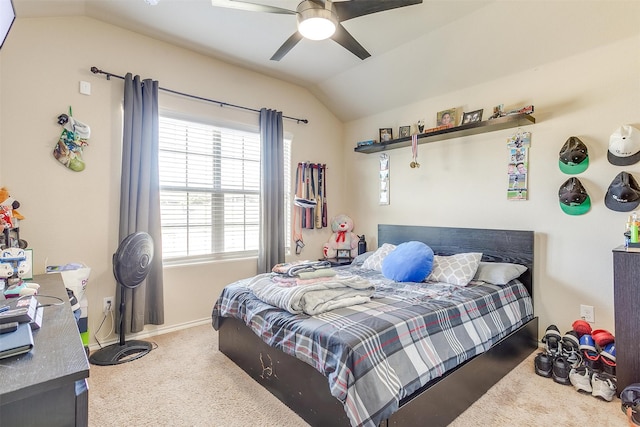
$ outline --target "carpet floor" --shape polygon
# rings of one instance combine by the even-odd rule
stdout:
[[[158,346],[151,353],[137,360],[114,366],[91,366],[89,381],[89,425],[93,427],[114,426],[193,426],[220,427],[251,426],[280,427],[307,427],[307,423],[247,375],[224,355],[218,351],[218,335],[209,324],[153,337],[147,340]],[[507,427],[545,426],[580,427],[587,425],[602,427],[623,427],[628,425],[617,397],[610,403],[575,391],[572,386],[562,386],[533,372],[533,353],[449,425],[453,427],[486,426]],[[429,426],[428,419],[423,426]]]

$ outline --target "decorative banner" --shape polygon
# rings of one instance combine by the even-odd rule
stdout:
[[[386,154],[381,154],[379,162],[380,162],[380,170],[379,172],[380,186],[379,205],[390,205],[389,190],[389,156]]]
[[[507,200],[528,200],[528,176],[529,164],[528,155],[531,139],[531,133],[519,131],[507,139],[507,144],[509,151],[508,176]]]

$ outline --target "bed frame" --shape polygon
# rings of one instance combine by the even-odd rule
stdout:
[[[330,394],[328,380],[311,366],[266,344],[241,321],[234,318],[222,318],[219,329],[219,349],[254,379],[284,403],[312,426],[350,426],[349,422],[341,402]],[[433,380],[407,398],[401,401],[399,410],[381,423],[380,427],[425,425],[446,426],[537,348],[538,318],[534,318],[497,343],[485,353],[478,355],[440,377]],[[533,297],[534,235],[533,231],[523,231],[392,225],[378,225],[378,245],[385,243],[397,244],[408,241],[421,241],[427,243],[437,255],[449,255],[466,252],[483,252],[483,261],[520,263],[529,267],[520,279]]]

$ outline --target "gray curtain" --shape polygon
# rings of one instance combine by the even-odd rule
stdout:
[[[258,262],[258,273],[269,272],[275,264],[284,262],[285,250],[284,207],[284,151],[282,112],[262,108],[260,113],[261,161],[261,173],[260,232]]]
[[[135,289],[126,289],[125,332],[140,332],[146,324],[164,324],[162,253],[159,189],[158,150],[159,141],[158,110],[158,82],[148,79],[141,81],[139,76],[133,77],[130,72],[125,76],[124,91],[124,115],[119,236],[120,242],[130,234],[140,231],[148,232],[154,242],[154,254],[149,273],[144,281]]]

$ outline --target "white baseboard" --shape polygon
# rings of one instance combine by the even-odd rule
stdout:
[[[211,324],[212,319],[210,317],[202,319],[169,326],[157,325],[147,325],[145,330],[138,333],[132,334],[131,333],[126,335],[125,340],[132,339],[143,339],[168,333],[193,327],[207,324]],[[119,337],[115,337],[117,338],[101,343],[103,347],[119,342]],[[96,343],[88,345],[91,351],[101,349],[100,345]]]

